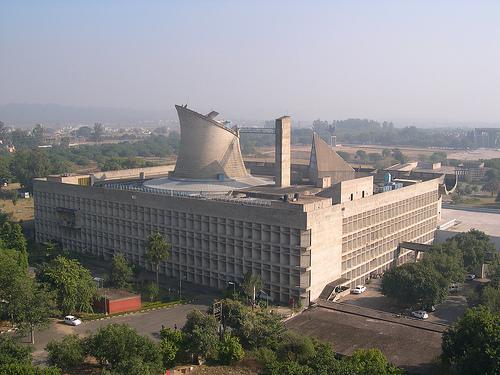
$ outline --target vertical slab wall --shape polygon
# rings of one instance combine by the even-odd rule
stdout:
[[[277,119],[275,123],[275,182],[277,187],[286,187],[290,186],[291,164],[291,120],[289,116],[284,116]]]

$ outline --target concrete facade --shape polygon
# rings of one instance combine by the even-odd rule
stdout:
[[[277,187],[286,187],[290,186],[291,174],[291,121],[289,116],[283,116],[275,120],[275,145],[276,149],[275,156],[275,182]]]
[[[204,116],[183,106],[176,106],[179,118],[181,134],[181,141],[179,153],[173,176],[181,178],[202,179],[216,179],[221,175],[227,178],[247,177],[248,173],[245,168],[241,154],[238,132],[227,127],[222,123],[215,120],[211,114]]]
[[[224,289],[229,281],[240,282],[247,271],[261,276],[264,288],[275,300],[286,304],[292,297],[306,304],[317,298],[326,284],[341,277],[348,279],[347,285],[352,286],[363,282],[370,274],[382,272],[392,264],[410,260],[413,252],[400,252],[398,246],[401,241],[432,242],[440,210],[440,199],[438,195],[438,180],[432,180],[334,205],[332,199],[306,195],[295,202],[234,199],[214,200],[191,197],[179,197],[136,191],[117,190],[98,186],[84,186],[37,179],[34,184],[36,242],[56,240],[69,250],[88,253],[109,258],[116,252],[122,252],[130,261],[149,269],[144,256],[147,237],[154,232],[160,232],[172,245],[171,256],[161,267],[161,273],[171,277],[186,277],[187,281]]]

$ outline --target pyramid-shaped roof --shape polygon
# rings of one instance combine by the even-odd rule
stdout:
[[[313,133],[313,137],[310,160],[309,168],[312,175],[317,177],[322,175],[322,172],[350,172],[354,173],[354,169],[340,156],[316,133]]]

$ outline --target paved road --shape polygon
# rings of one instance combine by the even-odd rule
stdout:
[[[95,332],[100,328],[112,323],[124,323],[129,325],[136,329],[140,334],[149,336],[154,339],[158,339],[158,334],[162,325],[173,328],[175,324],[179,329],[183,326],[186,320],[186,315],[195,309],[206,311],[212,299],[206,298],[205,300],[189,304],[181,305],[170,308],[155,310],[142,313],[138,313],[117,317],[113,317],[108,319],[84,322],[80,326],[74,327],[68,326],[58,321],[54,321],[48,329],[36,333],[35,340],[35,351],[33,354],[35,363],[43,363],[46,359],[46,353],[44,349],[49,342],[56,339],[60,339],[66,335],[75,334],[86,336]],[[29,343],[29,337],[21,338],[22,342]]]

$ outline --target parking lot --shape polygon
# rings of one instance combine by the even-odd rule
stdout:
[[[377,348],[381,350],[390,362],[405,369],[410,373],[426,374],[431,372],[432,363],[441,354],[441,344],[442,338],[441,333],[397,323],[333,310],[322,307],[312,308],[289,320],[286,324],[289,328],[301,334],[313,336],[332,343],[335,351],[344,355],[351,355],[354,350],[362,348]]]
[[[389,312],[397,314],[404,311],[396,305],[388,298],[381,293],[381,279],[373,279],[370,284],[366,285],[367,289],[364,293],[357,295],[351,294],[341,298],[338,302]],[[455,293],[450,293],[446,300],[442,303],[436,306],[436,311],[429,314],[428,321],[450,325],[465,313],[467,307],[467,303],[465,295],[470,285],[465,284],[463,289],[459,292]]]

